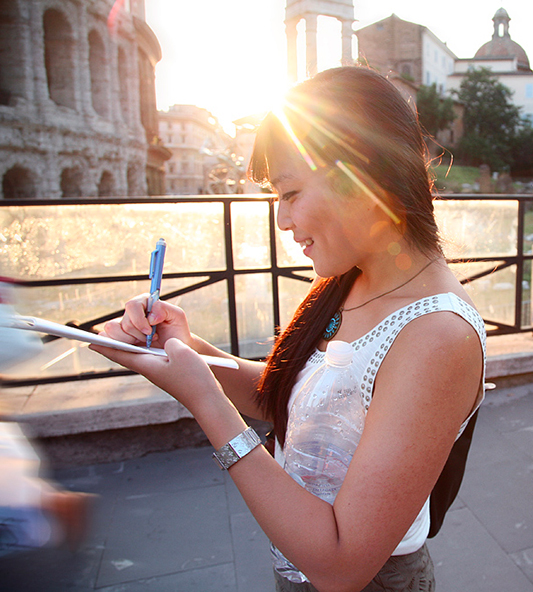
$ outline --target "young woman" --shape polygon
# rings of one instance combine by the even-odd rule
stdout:
[[[146,295],[129,301],[123,319],[106,324],[106,333],[115,339],[143,344],[153,325],[157,326],[156,344],[166,349],[169,359],[96,348],[108,357],[140,373],[175,397],[193,413],[231,474],[247,504],[276,549],[296,568],[276,573],[277,591],[434,590],[433,567],[424,543],[430,527],[429,498],[455,442],[483,398],[485,334],[482,321],[459,282],[448,269],[439,246],[424,144],[415,113],[388,80],[366,68],[350,67],[326,71],[290,90],[283,111],[269,114],[260,127],[250,165],[250,178],[273,188],[279,199],[278,226],[291,232],[313,263],[318,278],[288,327],[279,338],[266,364],[239,359],[239,370],[209,368],[197,353],[229,357],[190,332],[183,310],[159,301],[146,319]],[[327,341],[333,338],[352,343],[359,390],[366,412],[364,431],[333,506],[306,491],[282,469],[288,411],[299,385],[322,362]],[[277,441],[276,460],[248,432],[240,413],[273,422]],[[237,455],[224,445],[235,438]]]

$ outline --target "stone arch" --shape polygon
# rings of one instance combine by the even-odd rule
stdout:
[[[2,180],[2,190],[4,199],[36,198],[37,194],[37,181],[33,172],[29,169],[19,165],[15,165],[4,173]]]
[[[83,174],[80,168],[76,166],[64,168],[61,174],[60,184],[61,192],[61,197],[66,198],[74,198],[83,197],[82,186],[83,178]]]
[[[23,39],[21,34],[23,25],[17,2],[13,0],[0,0],[0,105],[9,105],[13,96],[24,96],[24,56]]]
[[[101,175],[100,180],[98,184],[98,197],[109,197],[114,196],[116,192],[115,185],[115,181],[113,176],[110,171],[104,170]]]
[[[75,105],[74,60],[74,40],[72,28],[64,14],[56,9],[47,9],[43,16],[44,43],[45,49],[45,65],[49,92],[49,96],[56,104],[74,109]]]
[[[109,113],[109,83],[105,44],[101,36],[94,28],[88,35],[89,53],[89,63],[91,86],[91,91],[92,105],[95,111],[103,117],[108,117]]]

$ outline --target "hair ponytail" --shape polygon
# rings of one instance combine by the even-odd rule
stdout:
[[[294,383],[309,358],[322,339],[323,334],[331,319],[343,303],[360,271],[357,267],[339,278],[321,279],[311,290],[297,310],[291,322],[278,338],[274,347],[267,360],[266,368],[258,385],[257,400],[265,415],[273,421],[275,434],[280,444],[284,446],[288,415],[288,405]]]

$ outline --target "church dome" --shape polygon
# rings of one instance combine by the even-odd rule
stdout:
[[[509,25],[510,17],[505,9],[501,8],[495,13],[493,18],[494,26],[494,31],[492,39],[481,47],[475,55],[475,58],[483,58],[487,59],[494,58],[517,58],[518,69],[530,70],[530,63],[527,55],[524,49],[517,43],[512,40],[509,33]]]

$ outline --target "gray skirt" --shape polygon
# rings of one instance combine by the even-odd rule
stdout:
[[[395,556],[391,556],[375,577],[361,592],[435,592],[435,582],[433,568],[433,563],[425,543],[422,548],[412,554]],[[308,582],[300,583],[292,583],[274,570],[276,581],[276,592],[318,592],[316,588]]]

